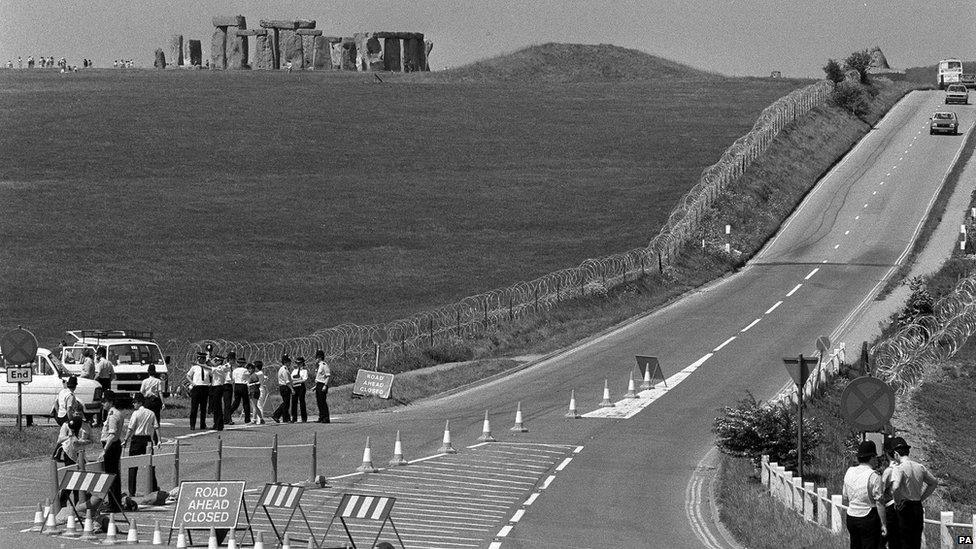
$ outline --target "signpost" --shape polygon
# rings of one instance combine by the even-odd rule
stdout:
[[[24,383],[30,383],[32,379],[32,369],[29,365],[36,359],[38,345],[35,336],[30,332],[19,327],[0,337],[0,349],[3,353],[3,362],[13,365],[6,368],[7,383],[17,383],[17,424],[19,432],[23,430],[22,407],[22,388]]]
[[[866,376],[853,379],[842,393],[840,402],[841,412],[853,429],[861,431],[878,431],[883,429],[893,415],[895,407],[895,395],[893,390],[888,384],[877,378]]]
[[[248,530],[251,531],[250,519],[243,498],[245,481],[194,481],[180,483],[179,493],[170,532],[170,539],[174,530],[185,528],[189,534],[190,530],[228,529],[237,527],[242,506],[248,523]]]
[[[352,392],[353,395],[360,396],[377,396],[388,400],[391,396],[392,386],[394,379],[394,374],[358,369],[357,376]]]
[[[803,472],[802,457],[803,399],[803,387],[810,373],[810,367],[818,362],[814,359],[806,358],[801,354],[797,357],[784,357],[783,360],[784,365],[797,386],[798,404],[797,451],[797,461],[798,475],[802,476]]]

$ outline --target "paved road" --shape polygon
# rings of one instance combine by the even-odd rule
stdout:
[[[509,499],[495,527],[480,528],[484,547],[695,547],[724,545],[708,513],[700,510],[695,472],[714,441],[709,429],[718,409],[751,392],[758,397],[772,396],[788,379],[779,357],[814,351],[815,337],[829,333],[835,341],[850,326],[856,311],[904,255],[945,172],[963,143],[962,137],[927,135],[928,116],[939,106],[941,93],[925,92],[912,94],[902,101],[811,194],[778,235],[745,269],[664,309],[508,377],[453,396],[392,411],[349,416],[329,425],[271,426],[224,432],[225,445],[267,444],[275,432],[283,445],[305,442],[314,428],[321,440],[320,471],[328,475],[343,475],[359,465],[366,436],[371,436],[373,460],[379,465],[390,459],[395,431],[401,431],[408,459],[436,454],[446,419],[462,456],[480,435],[485,410],[489,410],[495,437],[507,442],[550,444],[582,449],[547,469],[535,467],[535,484],[522,486],[529,496],[522,502]],[[596,410],[607,378],[614,400],[621,399],[636,353],[659,356],[665,375],[681,381],[667,390],[642,393],[648,405],[628,419],[567,419],[563,417],[573,388],[582,414]],[[243,457],[230,458],[224,474],[259,483],[269,478],[266,460]],[[301,448],[283,452],[282,479],[301,480],[307,476]],[[367,477],[373,492],[402,489],[398,476],[384,472]],[[509,432],[517,402],[521,402],[528,433]],[[207,476],[213,465],[186,463],[183,476]],[[35,465],[27,464],[18,473],[21,489],[29,491]],[[212,434],[187,440],[190,449],[214,444]],[[452,500],[444,497],[441,506],[449,510]],[[972,116],[962,116],[968,132]]]

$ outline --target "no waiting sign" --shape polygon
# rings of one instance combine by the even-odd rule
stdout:
[[[180,489],[172,525],[173,529],[181,527],[188,529],[235,528],[238,523],[245,483],[244,481],[203,481],[201,482],[181,482]]]

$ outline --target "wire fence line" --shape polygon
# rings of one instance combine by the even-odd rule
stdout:
[[[926,364],[943,362],[953,357],[976,331],[976,274],[960,280],[951,292],[936,302],[931,315],[924,316],[903,327],[890,337],[874,346],[872,350],[879,377],[901,393],[918,386],[921,381]]]
[[[345,324],[317,331],[309,335],[264,342],[234,341],[219,339],[197,340],[170,340],[163,343],[164,353],[173,357],[179,367],[192,363],[195,353],[211,345],[223,351],[233,350],[251,359],[275,365],[283,354],[311,356],[321,348],[329,359],[342,357],[356,361],[372,359],[376,347],[383,356],[403,355],[430,346],[449,337],[462,338],[480,333],[495,324],[550,310],[564,300],[606,291],[650,272],[663,270],[683,246],[698,235],[703,217],[723,191],[736,181],[761,154],[766,151],[774,139],[786,126],[827,101],[833,88],[832,81],[820,81],[782,97],[762,111],[752,129],[726,149],[718,162],[704,169],[698,182],[678,203],[659,232],[645,246],[621,253],[583,261],[579,266],[560,270],[526,281],[464,298],[455,303],[419,313],[383,324],[366,325]]]

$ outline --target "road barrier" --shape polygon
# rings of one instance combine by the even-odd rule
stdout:
[[[800,477],[774,462],[769,462],[769,456],[763,454],[761,465],[761,482],[772,497],[783,505],[793,510],[807,522],[821,526],[838,535],[843,535],[847,507],[843,502],[843,495],[829,495],[826,487],[816,487],[813,482],[806,482]],[[976,513],[972,517],[972,523],[956,523],[953,511],[942,511],[937,519],[924,518],[925,527],[937,527],[939,532],[939,548],[946,549],[957,547],[957,536],[966,535],[976,536]]]
[[[304,337],[288,338],[267,342],[234,341],[219,339],[193,341],[185,340],[169,340],[162,345],[164,352],[181,365],[192,364],[197,352],[211,345],[224,351],[235,350],[238,355],[270,365],[276,364],[282,355],[311,356],[321,348],[329,359],[342,357],[362,362],[372,357],[377,348],[387,356],[404,355],[412,351],[434,346],[434,341],[479,334],[493,325],[549,310],[558,306],[562,301],[586,295],[603,294],[609,289],[634,280],[650,272],[662,272],[682,247],[698,235],[703,217],[723,191],[733,184],[770,145],[775,137],[789,124],[827,102],[833,87],[831,81],[820,81],[782,97],[762,111],[750,132],[736,140],[723,154],[717,163],[704,169],[697,184],[680,200],[657,235],[645,246],[617,254],[583,261],[579,266],[550,273],[530,281],[525,281],[465,298],[455,303],[382,324],[364,326],[345,324],[317,331]]]

